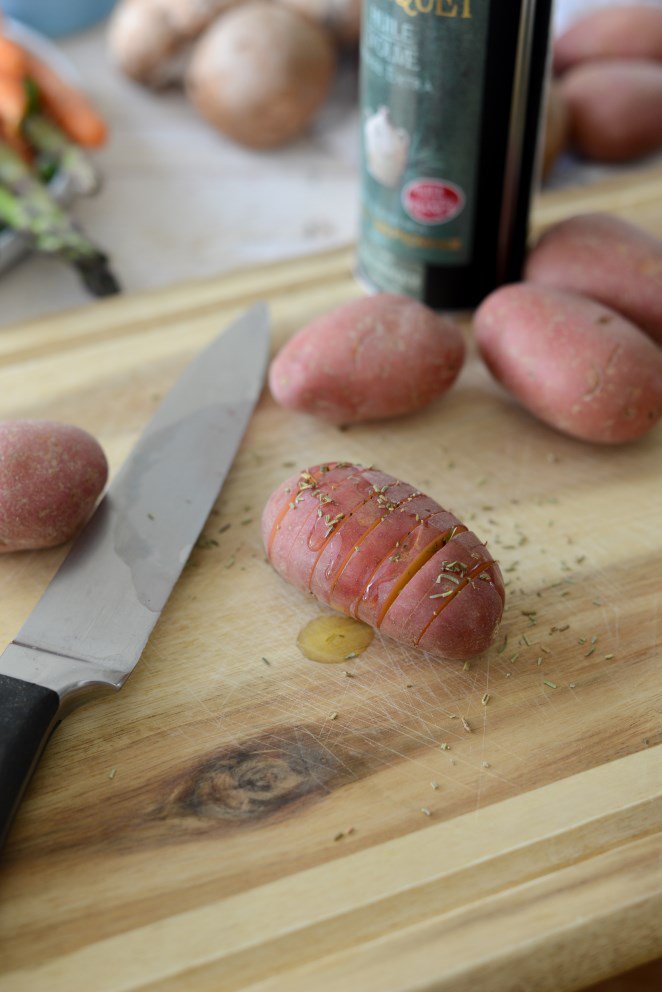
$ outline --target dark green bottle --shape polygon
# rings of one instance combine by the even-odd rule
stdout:
[[[474,307],[497,285],[519,279],[525,251],[531,195],[536,172],[539,121],[547,70],[552,0],[364,0],[361,48],[362,197],[358,265],[358,276],[373,289],[405,293],[437,309]]]

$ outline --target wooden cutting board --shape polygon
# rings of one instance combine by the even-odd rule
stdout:
[[[107,992],[217,990],[349,992],[568,990],[662,954],[660,609],[661,429],[635,444],[614,449],[573,442],[532,419],[495,385],[473,353],[450,395],[418,416],[342,431],[278,409],[265,391],[228,482],[133,676],[122,693],[87,706],[66,719],[47,749],[0,862],[0,992]],[[263,559],[259,515],[270,490],[295,467],[331,458],[371,462],[423,488],[473,526],[495,549],[508,583],[508,608],[497,645],[471,664],[443,663],[378,637],[364,654],[339,666],[312,664],[295,647],[298,631],[320,608],[282,582]],[[152,294],[121,298],[0,333],[0,418],[33,417],[75,422],[99,437],[116,469],[156,405],[190,359],[231,317],[259,297],[270,301],[276,348],[307,319],[361,292],[351,277],[352,251],[343,250]],[[574,212],[607,208],[662,235],[662,169],[581,190],[546,195],[537,206],[538,227]],[[10,642],[67,550],[3,556],[0,560],[0,645]]]

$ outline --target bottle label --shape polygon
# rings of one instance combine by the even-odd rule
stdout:
[[[425,265],[462,266],[471,261],[488,20],[491,0],[364,0],[361,54],[362,155],[362,209],[358,267],[372,285],[422,298]]]

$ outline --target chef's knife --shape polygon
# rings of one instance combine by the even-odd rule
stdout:
[[[238,319],[196,358],[168,393],[18,635],[0,657],[0,845],[5,836],[26,785],[52,730],[67,712],[105,688],[120,689],[132,671],[203,526],[232,463],[262,388],[268,353],[268,311],[259,303]]]

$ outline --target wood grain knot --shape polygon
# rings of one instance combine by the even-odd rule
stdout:
[[[240,821],[261,819],[305,796],[320,791],[337,771],[340,763],[327,751],[319,747],[313,740],[303,745],[295,740],[283,742],[279,737],[278,742],[257,741],[210,759],[198,767],[193,774],[193,781],[182,790],[176,800],[177,812],[204,818]]]

